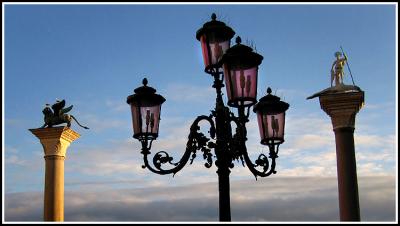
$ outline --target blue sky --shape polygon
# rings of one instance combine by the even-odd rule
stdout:
[[[253,44],[264,59],[259,69],[258,98],[265,94],[268,86],[291,105],[287,113],[285,143],[281,145],[276,175],[256,181],[248,170],[236,163],[231,175],[232,183],[245,190],[242,182],[268,184],[270,180],[289,184],[301,177],[307,177],[309,182],[315,186],[316,179],[333,181],[327,191],[333,196],[326,220],[337,221],[336,159],[334,137],[329,117],[321,110],[317,99],[309,100],[305,98],[331,85],[329,72],[336,51],[343,47],[348,56],[355,83],[365,91],[365,107],[357,114],[355,136],[357,169],[360,180],[360,200],[362,217],[367,220],[391,221],[395,220],[395,182],[397,178],[397,51],[397,4],[340,5],[331,4],[321,5],[243,5],[170,4],[166,5],[85,5],[3,4],[3,114],[3,182],[6,219],[40,220],[41,215],[19,201],[17,197],[36,197],[40,206],[44,175],[43,151],[39,142],[27,129],[40,127],[43,123],[42,109],[46,103],[54,103],[56,98],[65,99],[68,106],[74,104],[71,114],[91,130],[72,126],[82,136],[69,147],[65,164],[65,179],[66,201],[69,196],[88,204],[88,195],[79,195],[81,191],[86,194],[112,194],[133,189],[151,205],[160,200],[146,195],[147,188],[159,191],[177,186],[186,192],[196,186],[214,186],[217,181],[216,168],[206,169],[201,158],[186,167],[174,177],[155,175],[141,168],[142,158],[138,141],[132,139],[131,116],[126,99],[141,82],[143,77],[147,77],[150,85],[167,99],[162,108],[160,135],[153,147],[154,151],[166,150],[178,160],[183,153],[191,122],[199,115],[208,114],[213,107],[215,95],[212,87],[212,78],[204,72],[200,44],[195,37],[196,32],[210,17],[213,12],[242,38],[244,44]],[[248,127],[248,149],[253,160],[267,149],[260,145],[256,119],[252,113]],[[389,209],[391,214],[381,214],[366,203],[374,198],[366,195],[372,186],[386,192],[382,209]],[[101,214],[84,216],[69,214],[66,209],[66,220],[101,221]],[[290,221],[325,221],[306,214],[304,218],[290,217]],[[248,218],[232,215],[233,220],[269,220],[256,216]],[[189,214],[184,220],[213,220],[206,215],[198,219]],[[318,199],[312,196],[304,198],[304,204],[312,203]],[[152,220],[151,218],[128,218],[127,221]],[[283,194],[283,187],[273,187],[278,194]],[[273,221],[285,221],[288,216],[280,216]],[[352,84],[346,70],[345,84]],[[376,183],[377,176],[385,178],[382,183]],[[254,185],[254,191],[262,191],[263,187]],[[217,207],[212,207],[210,213],[217,214]],[[165,198],[165,203],[174,203],[173,199]],[[164,214],[155,220],[167,220]],[[17,208],[27,208],[18,215]],[[113,206],[112,199],[103,201]],[[278,208],[291,208],[289,204]]]

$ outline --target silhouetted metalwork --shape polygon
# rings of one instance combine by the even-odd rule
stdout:
[[[285,112],[290,105],[271,94],[272,90],[268,87],[268,94],[257,103],[256,96],[258,67],[264,57],[252,51],[253,49],[241,43],[240,36],[236,40],[236,45],[230,48],[230,40],[236,33],[222,22],[216,20],[216,14],[212,14],[212,21],[205,23],[203,27],[197,31],[196,37],[201,43],[206,73],[210,74],[214,80],[212,87],[216,89],[216,100],[215,107],[211,114],[198,116],[191,125],[185,152],[179,161],[175,161],[166,151],[158,151],[148,163],[152,143],[158,136],[161,106],[166,99],[157,93],[154,88],[149,87],[147,79],[143,79],[143,86],[134,90],[134,94],[127,97],[127,103],[131,106],[134,137],[141,142],[144,161],[143,167],[157,174],[177,174],[187,163],[192,164],[194,159],[200,153],[205,161],[204,166],[209,169],[215,163],[219,180],[219,208],[220,221],[231,221],[230,202],[229,175],[236,161],[249,168],[255,177],[266,177],[276,173],[275,167],[278,156],[279,145],[284,142],[284,130]],[[254,110],[257,114],[262,144],[269,147],[269,155],[260,154],[254,163],[250,158],[246,147],[247,135],[246,124],[249,120],[250,108],[255,105]],[[237,116],[225,105],[222,96],[222,89],[224,85],[224,75],[228,96],[228,105],[238,110]],[[199,130],[201,122],[207,122],[209,129],[207,136]]]
[[[47,128],[51,128],[53,126],[65,123],[67,123],[67,127],[70,127],[72,119],[75,120],[78,125],[86,129],[90,129],[88,127],[84,126],[81,125],[73,115],[67,114],[66,113],[70,111],[73,107],[73,105],[69,106],[70,107],[65,108],[65,100],[60,101],[56,99],[56,103],[53,104],[50,109],[50,104],[46,104],[45,108],[42,111],[44,115],[44,125],[40,128],[45,128],[47,125]]]

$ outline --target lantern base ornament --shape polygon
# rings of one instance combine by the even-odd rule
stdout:
[[[80,137],[80,135],[68,127],[50,127],[52,128],[29,129],[40,141],[44,149],[45,167],[45,177],[44,200],[44,221],[64,221],[64,162],[67,149],[72,142]]]

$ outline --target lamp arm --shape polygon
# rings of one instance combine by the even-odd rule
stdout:
[[[271,165],[270,163],[267,156],[261,153],[255,162],[255,164],[250,160],[246,147],[244,146],[243,152],[243,156],[246,163],[249,169],[257,179],[257,176],[264,177],[266,177],[276,173],[275,169],[276,163],[276,159],[278,156],[276,151],[275,153],[275,148],[272,144],[269,147],[270,154],[269,152],[269,157],[271,161]],[[256,167],[257,167],[259,166],[263,167],[263,171],[259,171]]]
[[[154,166],[150,165],[148,160],[148,156],[150,153],[150,147],[147,147],[147,142],[142,142],[142,153],[144,156],[144,164],[141,168],[148,168],[151,172],[162,175],[168,174],[172,174],[174,175],[184,167],[187,163],[192,153],[191,165],[196,155],[196,151],[200,149],[203,153],[203,157],[208,161],[204,164],[209,169],[212,165],[212,159],[211,148],[214,148],[214,142],[208,142],[210,139],[204,136],[204,134],[199,132],[200,128],[199,123],[203,120],[209,121],[210,127],[210,131],[209,129],[210,136],[213,140],[215,137],[215,126],[211,116],[201,115],[203,116],[198,116],[191,126],[187,144],[185,152],[179,161],[174,164],[173,159],[168,153],[164,151],[160,151],[155,154],[152,161]],[[174,166],[174,168],[168,169],[162,169],[162,165],[166,164],[168,163]]]
[[[257,180],[257,176],[266,177],[276,173],[275,168],[276,164],[276,160],[278,151],[275,152],[275,145],[268,145],[270,153],[269,152],[269,157],[271,160],[271,165],[267,156],[261,153],[254,164],[249,157],[245,143],[247,139],[247,132],[245,124],[246,124],[247,120],[239,117],[235,117],[231,116],[230,120],[236,124],[236,133],[233,137],[234,142],[238,149],[234,151],[236,159],[240,159],[245,162],[249,169]],[[258,166],[263,167],[263,171],[259,171],[256,167],[260,167]],[[277,145],[277,150],[279,149],[279,145]]]

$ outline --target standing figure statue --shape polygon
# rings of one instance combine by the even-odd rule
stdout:
[[[40,128],[44,128],[46,127],[51,128],[52,126],[64,123],[67,123],[67,126],[70,127],[72,119],[76,121],[78,125],[86,129],[90,129],[88,127],[84,126],[83,126],[77,121],[75,117],[69,114],[65,114],[68,112],[73,108],[73,105],[70,106],[66,108],[64,108],[65,104],[65,100],[60,101],[57,99],[55,104],[53,104],[50,109],[50,104],[46,104],[46,105],[42,112],[43,112],[44,116],[44,125]]]
[[[333,64],[331,70],[331,88],[333,84],[333,80],[335,80],[335,86],[337,86],[341,84],[343,84],[344,70],[344,65],[346,64],[347,60],[346,54],[345,56],[344,54],[344,58],[339,58],[343,55],[342,54],[341,52],[336,52],[335,55],[336,59]]]

